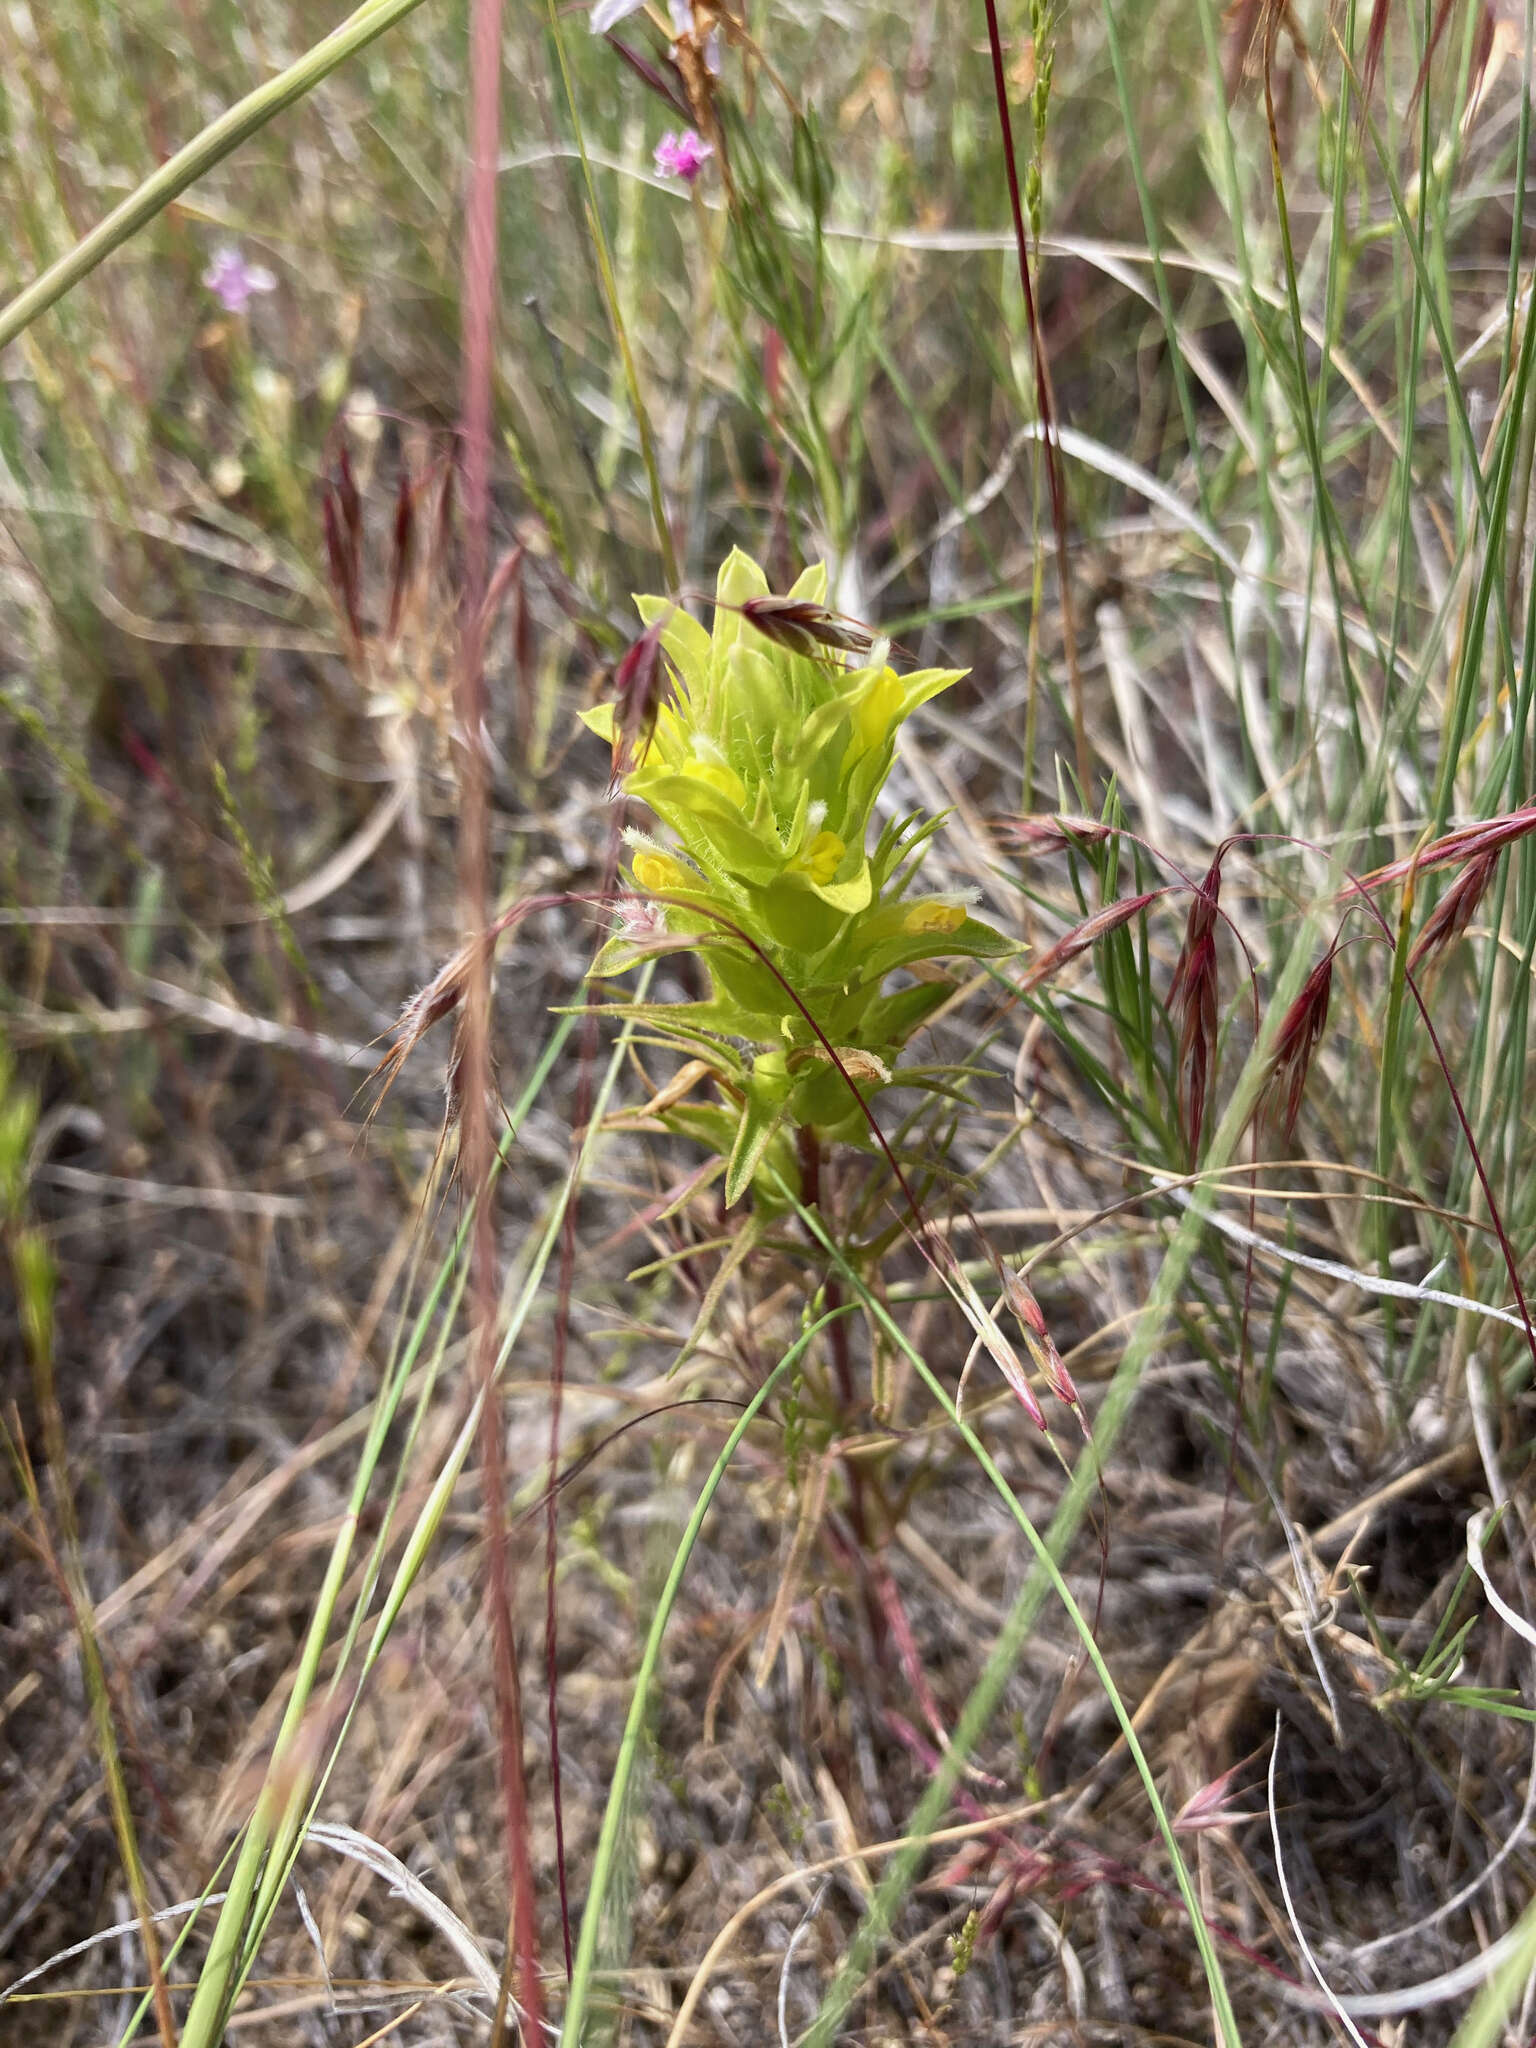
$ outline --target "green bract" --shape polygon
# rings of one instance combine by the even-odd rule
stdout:
[[[735,1201],[756,1175],[775,1136],[806,1125],[825,1137],[868,1142],[866,1118],[810,1018],[866,1098],[892,1080],[901,1048],[953,990],[948,978],[932,974],[887,992],[892,972],[951,957],[994,958],[1013,950],[1012,941],[970,916],[958,896],[910,894],[929,840],[943,820],[916,813],[887,824],[869,850],[873,809],[894,761],[896,731],[914,709],[959,679],[964,670],[926,670],[900,677],[878,643],[863,667],[833,648],[797,653],[757,628],[739,608],[769,594],[762,569],[738,549],[720,568],[713,633],[662,597],[635,600],[646,626],[657,628],[673,679],[622,786],[671,828],[676,851],[632,833],[631,885],[639,897],[659,899],[653,923],[635,917],[598,955],[596,974],[619,974],[660,943],[695,946],[708,973],[711,993],[703,1001],[629,1009],[708,1065],[731,1107],[677,1105],[666,1120],[728,1152],[727,1199]],[[827,570],[815,564],[788,595],[813,607],[825,606]],[[590,728],[612,742],[622,710],[609,703],[583,715]]]

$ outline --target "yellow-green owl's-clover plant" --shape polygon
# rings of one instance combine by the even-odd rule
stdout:
[[[673,847],[631,829],[629,881],[637,900],[594,964],[595,975],[620,974],[662,945],[693,946],[710,978],[706,1000],[626,1009],[704,1062],[718,1083],[726,1106],[676,1103],[664,1120],[727,1153],[726,1200],[734,1203],[763,1169],[762,1193],[792,1168],[764,1155],[807,1126],[821,1138],[869,1144],[867,1117],[847,1084],[852,1077],[865,1100],[894,1081],[924,1084],[921,1070],[896,1068],[910,1038],[954,990],[950,979],[922,968],[942,958],[992,959],[1014,950],[1010,940],[969,914],[964,896],[911,893],[929,840],[944,820],[917,813],[887,823],[870,851],[871,816],[894,761],[897,729],[916,708],[957,681],[966,671],[929,669],[902,676],[886,661],[888,649],[826,611],[826,567],[808,567],[785,599],[771,598],[762,568],[737,549],[720,568],[712,633],[667,598],[637,597],[649,661],[620,672],[621,699],[584,713],[585,724],[613,744],[617,780],[671,831]],[[885,987],[897,969],[916,970],[905,987]],[[834,1064],[805,1011],[838,1055]]]

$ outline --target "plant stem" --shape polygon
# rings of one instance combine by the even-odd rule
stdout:
[[[462,1010],[463,1042],[458,1077],[461,1185],[476,1198],[471,1254],[474,1353],[481,1394],[480,1436],[487,1571],[509,1881],[511,1945],[516,1955],[522,2014],[520,2032],[538,2038],[542,2012],[525,1769],[523,1712],[511,1610],[512,1576],[506,1529],[502,1407],[496,1394],[497,1310],[496,1248],[490,1186],[492,1160],[490,1022],[493,996],[490,946],[476,942],[489,926],[489,816],[485,743],[484,609],[489,577],[493,357],[497,300],[497,165],[500,138],[501,0],[474,0],[470,26],[471,124],[463,258],[463,386],[461,424],[464,476],[464,582],[457,712],[462,741],[459,858],[461,920],[472,950],[472,982]],[[493,2044],[502,2039],[506,2006],[498,1999],[492,2030]]]

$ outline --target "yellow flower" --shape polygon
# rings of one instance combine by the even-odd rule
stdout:
[[[669,893],[696,887],[699,879],[680,862],[660,853],[647,850],[636,851],[632,864],[633,877],[637,887],[652,894]]]
[[[846,854],[845,842],[835,833],[825,830],[818,833],[802,851],[793,864],[794,871],[806,874],[815,886],[825,886],[831,883]]]
[[[965,922],[966,912],[963,907],[931,901],[917,903],[907,909],[903,922],[905,932],[916,935],[954,932]]]

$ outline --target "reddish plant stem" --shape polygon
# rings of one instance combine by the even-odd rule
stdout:
[[[544,1561],[545,1611],[544,1660],[557,1878],[564,1963],[568,1983],[574,1966],[564,1825],[558,1707],[558,1623],[557,1598],[558,1474],[561,1450],[560,1436],[576,1256],[579,1189],[575,1181],[593,1105],[599,1019],[594,1009],[584,1019],[578,1048],[576,1094],[572,1118],[572,1181],[562,1219],[556,1305],[551,1341],[548,1469],[551,1481],[545,1502]],[[605,899],[615,893],[627,801],[614,803],[601,892]]]
[[[821,1148],[815,1128],[800,1126],[797,1136],[797,1147],[801,1169],[802,1195],[807,1207],[821,1211],[831,1230],[831,1220],[823,1211],[821,1177]],[[831,1351],[845,1420],[852,1417],[856,1393],[845,1319],[837,1317],[830,1326]],[[835,1312],[841,1305],[841,1289],[835,1277],[829,1275],[825,1284],[828,1311]]]
[[[859,1459],[845,1453],[842,1460],[848,1488],[848,1522],[854,1538],[855,1558],[876,1658],[883,1658],[889,1639],[889,1625],[870,1575],[878,1569],[864,1475]],[[851,1428],[856,1410],[856,1385],[846,1317],[836,1313],[843,1303],[841,1284],[830,1270],[824,1276],[825,1305],[834,1318],[828,1332],[843,1427]],[[820,1213],[830,1236],[835,1224],[822,1204],[821,1145],[814,1127],[801,1125],[797,1137],[803,1202]]]
[[[476,1204],[471,1239],[471,1291],[475,1357],[481,1392],[480,1433],[488,1581],[509,1877],[511,1946],[516,1952],[523,2038],[538,2038],[542,2014],[524,1756],[524,1729],[511,1606],[511,1568],[507,1541],[501,1407],[495,1385],[497,1280],[491,1193],[490,1055],[491,947],[477,942],[489,925],[489,824],[486,756],[485,603],[489,580],[492,378],[497,289],[497,164],[500,136],[501,0],[473,0],[470,35],[471,125],[464,226],[461,432],[463,471],[463,602],[457,700],[461,747],[459,887],[471,976],[464,1004],[460,1139],[461,1186]],[[504,2011],[498,2004],[492,2039],[504,2035]]]

